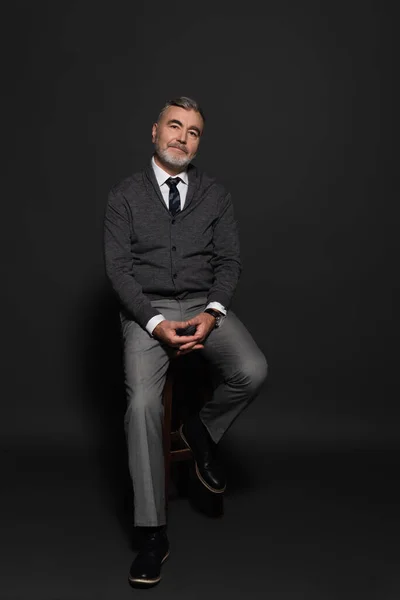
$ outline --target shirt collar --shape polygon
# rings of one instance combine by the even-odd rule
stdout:
[[[165,171],[155,163],[154,156],[152,156],[151,163],[159,186],[161,187],[171,176]],[[188,175],[186,169],[175,176],[180,178],[182,182],[188,185]]]

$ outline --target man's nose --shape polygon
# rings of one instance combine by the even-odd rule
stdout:
[[[186,144],[187,142],[187,137],[188,133],[186,131],[182,130],[179,133],[177,141],[178,141],[182,144]]]

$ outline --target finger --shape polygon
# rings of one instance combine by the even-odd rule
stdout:
[[[187,354],[191,352],[192,352],[193,348],[188,349],[183,351],[179,350],[177,351],[176,356],[182,356]]]
[[[189,343],[193,343],[198,341],[199,337],[196,333],[195,335],[189,336],[179,336],[177,335],[173,336],[173,342],[178,344],[181,345]]]
[[[195,351],[200,349],[204,346],[196,346],[187,350],[183,351],[178,350],[176,353],[176,357],[177,356],[185,355],[193,351]]]
[[[191,325],[196,325],[198,326],[201,322],[201,320],[196,317],[194,317],[186,321],[178,322],[170,322],[177,326],[176,328],[185,328]]]
[[[188,343],[182,344],[179,345],[179,348],[184,349],[191,347],[197,346],[199,345],[203,346],[202,342],[204,341],[202,340],[195,340],[193,341]]]
[[[180,329],[185,328],[190,325],[190,321],[171,321],[171,325],[172,325],[174,329]]]
[[[180,346],[178,350],[181,351],[185,351],[195,349],[200,349],[204,348],[204,346],[203,344],[199,344],[195,343],[197,344],[188,344]]]
[[[189,342],[191,343],[180,344],[179,346],[179,350],[184,350],[191,349],[197,343],[195,342]]]

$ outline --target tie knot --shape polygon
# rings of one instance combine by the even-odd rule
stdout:
[[[179,177],[173,178],[169,177],[166,181],[170,189],[176,189],[180,179]]]

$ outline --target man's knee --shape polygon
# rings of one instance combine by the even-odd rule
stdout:
[[[136,422],[146,421],[148,419],[161,418],[163,411],[163,407],[161,398],[157,398],[155,394],[148,393],[145,390],[133,393],[128,399],[128,404],[125,416],[125,423],[128,424],[132,419]]]
[[[242,365],[242,380],[244,384],[250,392],[257,392],[267,378],[268,370],[267,360],[261,350],[257,356],[251,357]]]

